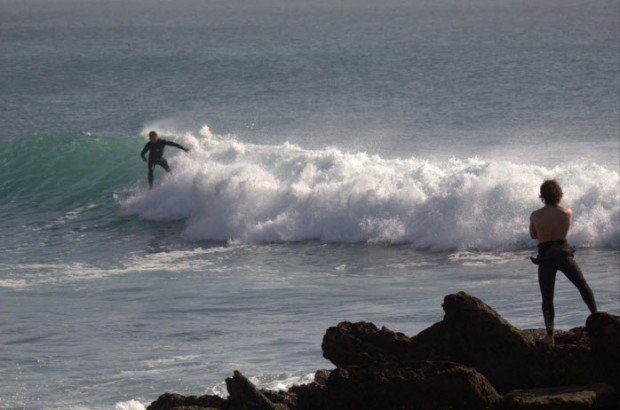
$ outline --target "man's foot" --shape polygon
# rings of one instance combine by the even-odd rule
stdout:
[[[547,334],[544,338],[539,341],[540,343],[548,345],[554,345],[554,338],[553,334]]]

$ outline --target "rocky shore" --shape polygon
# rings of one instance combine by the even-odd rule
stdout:
[[[518,330],[482,301],[464,292],[445,296],[443,306],[445,313],[444,319],[412,337],[366,322],[342,322],[327,330],[322,343],[323,355],[337,367],[332,370],[318,370],[312,383],[292,387],[287,391],[271,391],[259,389],[238,371],[225,381],[229,394],[227,400],[217,396],[184,396],[172,393],[163,394],[149,406],[150,410],[193,410],[206,409],[239,410],[382,409],[618,409],[620,385],[620,317],[601,312],[589,316],[584,327],[556,333],[556,344],[552,346],[535,343],[544,330]]]

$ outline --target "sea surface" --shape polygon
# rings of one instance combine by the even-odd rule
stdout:
[[[483,299],[514,325],[525,328],[543,328],[536,268],[529,260],[536,248],[528,233],[529,213],[541,206],[537,191],[544,178],[556,178],[565,188],[564,202],[574,210],[570,240],[601,310],[620,315],[620,244],[619,5],[617,1],[535,0],[339,1],[0,0],[0,409],[141,409],[167,390],[187,394],[225,394],[224,380],[237,368],[260,386],[276,389],[311,380],[316,369],[334,367],[320,355],[323,331],[343,320],[366,320],[412,335],[442,319],[442,297],[461,290]],[[188,154],[170,146],[165,151],[173,173],[156,170],[154,189],[147,189],[146,168],[139,155],[150,129],[191,149]],[[583,326],[588,312],[576,289],[558,273],[555,296],[557,329]]]

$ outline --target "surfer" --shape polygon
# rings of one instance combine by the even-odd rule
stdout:
[[[540,199],[544,202],[545,206],[533,212],[530,217],[530,236],[538,241],[538,256],[531,261],[538,265],[538,277],[542,298],[542,308],[546,331],[546,335],[540,342],[547,344],[554,344],[554,308],[553,301],[555,280],[557,271],[560,270],[577,288],[591,313],[597,312],[597,308],[592,290],[585,281],[580,267],[574,259],[575,248],[568,245],[566,239],[572,217],[572,212],[570,208],[564,207],[559,204],[563,194],[561,187],[555,180],[545,180],[540,188]]]
[[[154,131],[150,131],[148,136],[150,141],[147,142],[140,154],[144,162],[148,162],[148,178],[149,188],[152,188],[153,182],[153,169],[155,165],[160,165],[166,172],[170,172],[170,168],[166,160],[163,156],[164,149],[166,145],[173,146],[189,153],[189,149],[182,146],[176,143],[159,138],[158,134]],[[149,153],[148,160],[145,156],[148,150]]]

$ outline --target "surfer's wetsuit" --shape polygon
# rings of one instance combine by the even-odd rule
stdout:
[[[153,181],[153,169],[155,165],[160,165],[166,172],[170,172],[170,168],[166,160],[163,156],[164,149],[166,145],[173,146],[186,151],[186,148],[176,143],[159,138],[156,142],[147,142],[140,155],[144,160],[147,151],[149,152],[148,161],[148,179],[149,187],[152,187]]]
[[[568,245],[567,240],[558,240],[538,244],[538,256],[532,259],[533,263],[538,264],[538,276],[542,297],[542,307],[546,330],[548,334],[553,334],[554,312],[553,298],[554,294],[554,288],[557,270],[562,271],[569,280],[576,286],[589,309],[593,313],[597,311],[596,305],[593,293],[584,278],[580,267],[574,259],[573,255],[575,251],[574,247]]]

